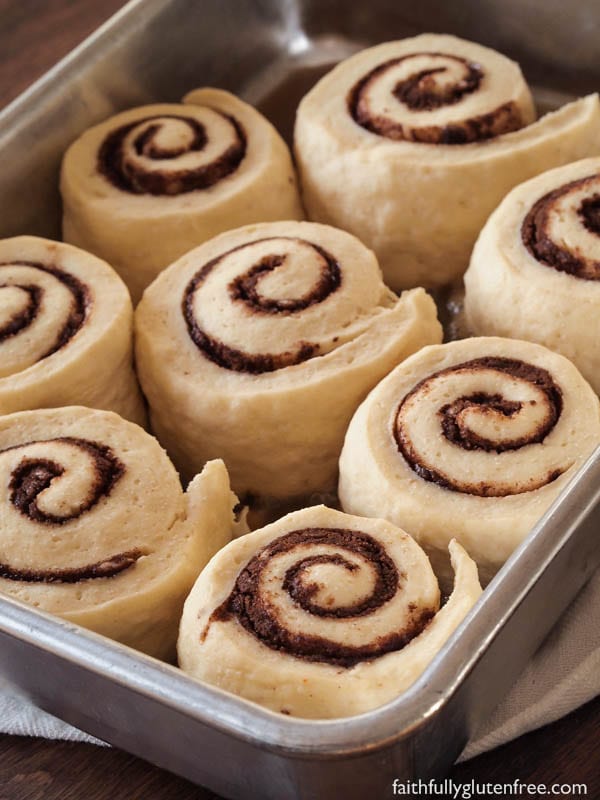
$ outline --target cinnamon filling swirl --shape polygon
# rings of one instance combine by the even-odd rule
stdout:
[[[211,139],[204,124],[190,116],[169,114],[144,118],[119,128],[107,136],[98,153],[98,171],[116,188],[135,194],[168,195],[172,196],[210,188],[236,171],[246,155],[247,139],[244,129],[234,117],[211,108],[210,113],[217,115],[227,125],[230,142],[224,149],[209,160],[190,165],[189,156],[200,155]],[[172,141],[161,142],[161,136],[169,127],[178,129]],[[152,162],[165,162],[162,168],[156,169]],[[178,158],[181,166],[177,166]]]
[[[82,327],[88,314],[91,303],[89,290],[81,281],[68,272],[38,262],[17,261],[0,263],[0,276],[2,276],[3,269],[26,267],[34,269],[50,275],[58,281],[71,293],[71,308],[68,315],[51,345],[37,360],[46,358],[64,347],[77,333]],[[3,291],[20,292],[23,296],[20,306],[0,327],[0,343],[10,338],[25,332],[43,310],[44,298],[44,289],[33,284],[9,280],[4,280],[0,277],[0,296]]]
[[[239,574],[232,592],[225,602],[214,611],[201,637],[205,638],[212,622],[235,619],[251,634],[271,649],[311,661],[323,662],[342,667],[351,667],[363,661],[373,659],[402,648],[423,631],[436,612],[436,608],[418,609],[411,603],[408,607],[408,614],[398,625],[397,629],[362,644],[355,645],[289,629],[274,601],[274,593],[279,592],[289,597],[296,606],[311,617],[350,621],[373,614],[394,598],[401,589],[404,578],[384,549],[374,538],[362,532],[337,528],[306,528],[289,533],[274,540],[250,560]],[[369,571],[372,577],[371,590],[356,597],[336,600],[335,591],[313,576],[311,571],[319,565],[330,565],[352,574],[362,570]],[[290,553],[295,560],[285,571],[280,586],[273,590],[264,586],[268,579],[267,573],[276,559],[289,557]]]
[[[24,329],[28,327],[38,314],[42,293],[39,287],[32,285],[20,285],[1,283],[0,289],[9,289],[13,292],[17,291],[23,294],[21,307],[10,316],[0,327],[0,342],[17,334]]]
[[[524,245],[538,262],[555,269],[585,280],[600,280],[600,260],[586,255],[587,236],[600,237],[600,175],[592,175],[568,183],[542,196],[531,208],[525,217],[521,229],[521,237]],[[570,220],[574,227],[568,239],[563,235],[561,228],[565,219]]]
[[[596,193],[582,202],[578,210],[579,215],[584,226],[587,230],[596,235],[600,235],[600,193]]]
[[[502,104],[488,112],[444,125],[417,126],[401,120],[402,106],[410,112],[422,112],[433,111],[459,103],[463,98],[480,90],[485,73],[481,65],[453,55],[437,52],[421,52],[389,60],[374,68],[358,81],[350,91],[347,100],[348,110],[355,122],[372,133],[394,140],[403,140],[431,144],[457,145],[486,140],[523,127],[522,115],[513,101]],[[411,67],[411,63],[425,59],[432,63],[428,68]],[[378,97],[378,86],[384,80],[390,92]],[[395,111],[392,107],[395,100],[399,106]],[[394,80],[395,72],[399,77]]]
[[[88,440],[71,437],[58,437],[54,439],[33,441],[1,450],[0,455],[22,450],[29,450],[55,444],[75,449],[76,454],[83,454],[87,463],[91,464],[92,476],[84,496],[77,502],[65,504],[65,510],[55,513],[41,507],[43,493],[54,490],[60,492],[60,478],[66,475],[69,468],[50,457],[24,455],[11,470],[8,485],[10,502],[18,512],[31,521],[45,525],[62,525],[78,518],[110,494],[115,485],[125,472],[125,466],[107,446]],[[101,578],[111,578],[132,567],[146,553],[136,548],[108,556],[99,561],[74,567],[40,569],[16,567],[0,560],[0,578],[19,582],[38,583],[76,583],[80,581]],[[53,502],[57,508],[61,508],[63,502],[56,497]],[[71,464],[70,470],[83,469],[80,463],[79,468]]]
[[[81,581],[102,578],[111,578],[131,568],[145,553],[137,548],[122,553],[114,555],[95,563],[78,567],[47,570],[38,570],[18,569],[0,562],[0,578],[21,582],[36,583],[77,583]]]
[[[274,271],[285,266],[287,257],[285,253],[274,253],[262,258],[243,273],[235,277],[228,285],[229,298],[234,302],[244,304],[250,313],[279,315],[297,313],[325,300],[340,287],[342,280],[340,265],[325,249],[311,242],[287,237],[260,239],[237,247],[211,260],[200,269],[186,287],[182,303],[182,311],[190,337],[207,358],[225,369],[253,374],[260,374],[299,364],[319,354],[319,345],[303,341],[298,342],[295,349],[275,354],[253,354],[229,346],[208,333],[197,318],[194,308],[195,296],[211,272],[216,269],[231,255],[258,244],[272,241],[275,248],[282,243],[290,243],[310,248],[312,255],[316,255],[319,263],[319,274],[316,282],[307,293],[297,298],[275,298],[262,295],[260,291],[260,282]]]
[[[12,471],[9,480],[10,499],[14,507],[24,516],[39,523],[60,525],[75,519],[90,510],[103,498],[108,496],[117,482],[125,471],[125,466],[115,455],[109,447],[87,440],[69,437],[61,437],[54,439],[26,443],[0,451],[0,454],[40,444],[63,443],[83,451],[91,462],[93,470],[93,477],[86,495],[73,510],[62,514],[50,513],[41,509],[38,504],[39,495],[50,487],[54,480],[61,477],[65,472],[65,467],[50,458],[31,458],[24,456]]]
[[[508,393],[514,393],[515,397],[485,390],[469,391],[435,408],[435,402],[429,413],[437,415],[441,435],[455,447],[465,450],[499,454],[542,443],[557,424],[562,411],[563,402],[560,388],[547,370],[519,360],[500,357],[482,357],[437,372],[420,382],[405,396],[396,413],[393,432],[398,449],[413,471],[422,478],[449,490],[486,497],[500,497],[534,490],[557,479],[571,465],[565,465],[564,469],[552,469],[533,478],[525,486],[505,484],[504,479],[498,482],[457,480],[439,464],[433,464],[430,457],[424,453],[422,445],[414,440],[409,418],[418,404],[424,410],[430,401],[429,397],[445,380],[462,381],[473,387],[472,378],[479,374],[485,385],[504,379]]]

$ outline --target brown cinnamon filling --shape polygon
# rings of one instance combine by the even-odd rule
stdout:
[[[62,524],[77,518],[92,508],[102,498],[108,496],[117,482],[125,471],[125,465],[117,458],[109,447],[87,440],[69,437],[60,437],[50,440],[43,440],[50,442],[64,442],[84,450],[90,457],[94,465],[94,477],[87,495],[75,512],[60,516],[46,513],[37,506],[38,496],[51,485],[52,481],[64,474],[64,468],[53,460],[42,458],[23,458],[12,472],[9,485],[11,503],[28,519],[47,524]],[[0,451],[0,453],[27,447],[41,442],[29,442]]]
[[[140,549],[134,549],[120,554],[114,555],[93,564],[72,568],[41,570],[18,569],[6,564],[0,563],[0,578],[15,581],[37,583],[77,583],[84,580],[113,577],[133,566],[145,554]]]
[[[273,371],[304,362],[318,354],[320,346],[302,341],[297,343],[296,349],[274,354],[251,354],[229,346],[204,331],[195,316],[193,305],[195,293],[213,270],[229,255],[260,242],[271,241],[268,237],[238,246],[207,262],[187,285],[182,302],[182,311],[191,339],[207,358],[225,369],[253,374],[260,374]],[[315,250],[321,264],[321,271],[317,282],[308,293],[299,298],[276,299],[264,297],[259,292],[260,281],[271,272],[285,264],[286,255],[277,253],[264,257],[243,274],[235,278],[229,285],[229,294],[233,302],[243,302],[252,313],[283,314],[297,313],[311,306],[322,302],[340,287],[342,278],[340,266],[327,251],[313,243],[287,237],[276,237],[294,242],[301,242]]]
[[[20,311],[14,314],[0,329],[0,342],[17,334],[22,330],[29,326],[38,314],[42,293],[39,287],[32,285],[0,284],[0,289],[4,288],[13,287],[19,288],[27,294],[28,298],[26,306]]]
[[[93,461],[95,474],[87,495],[75,512],[59,516],[43,512],[37,505],[38,496],[50,486],[53,480],[64,474],[64,468],[57,462],[44,458],[23,458],[13,470],[9,482],[10,500],[18,511],[30,520],[45,524],[61,525],[77,518],[89,510],[104,497],[108,496],[116,483],[125,472],[125,465],[117,458],[109,447],[92,441],[70,437],[60,437],[43,442],[64,442],[84,450]],[[112,555],[94,563],[75,567],[48,569],[26,569],[14,567],[6,563],[0,563],[0,578],[16,581],[35,583],[76,583],[80,581],[101,578],[111,578],[132,567],[145,554],[143,550],[135,548],[124,552]],[[1,450],[2,453],[27,447],[42,441],[33,441]]]
[[[590,197],[583,200],[578,211],[578,213],[585,228],[592,233],[600,236],[600,194],[595,194]]]
[[[546,194],[535,203],[525,217],[521,229],[521,235],[524,245],[538,262],[555,269],[585,280],[600,280],[600,262],[589,259],[578,249],[569,250],[564,243],[555,243],[550,235],[551,218],[557,204],[565,195],[585,188],[599,186],[599,175],[594,175],[570,182]],[[582,201],[577,211],[582,225],[591,233],[600,236],[600,195],[597,191]]]
[[[424,56],[443,58],[460,64],[464,71],[464,78],[453,84],[439,85],[435,77],[446,72],[447,68],[442,66],[416,71],[403,80],[397,82],[392,91],[392,95],[411,111],[429,111],[456,104],[467,95],[479,90],[484,74],[481,66],[460,57],[443,53],[426,52],[412,54],[389,60],[377,66],[356,83],[349,93],[347,100],[349,112],[356,123],[375,134],[397,141],[403,140],[431,144],[457,145],[486,140],[521,128],[523,124],[521,113],[513,102],[508,102],[489,112],[459,122],[441,126],[424,126],[414,127],[403,124],[372,109],[369,102],[368,93],[372,86],[387,72],[403,62]]]
[[[478,392],[462,396],[438,409],[442,433],[446,439],[462,449],[500,453],[543,442],[555,426],[562,412],[563,403],[561,390],[547,370],[519,360],[500,357],[481,357],[437,372],[420,381],[405,397],[397,409],[394,427],[394,436],[398,449],[413,471],[425,480],[454,491],[488,497],[519,493],[518,488],[508,493],[495,486],[483,483],[462,484],[441,471],[421,462],[412,442],[410,434],[402,420],[403,409],[408,400],[417,394],[427,394],[432,383],[445,375],[457,372],[476,372],[480,370],[494,370],[536,386],[545,396],[546,414],[541,424],[527,436],[497,441],[485,438],[470,430],[463,420],[463,412],[467,409],[476,407],[478,414],[512,417],[522,409],[523,403],[509,400],[498,394]],[[546,475],[536,488],[556,480],[562,472],[554,470]]]
[[[431,110],[457,103],[466,95],[478,90],[483,77],[483,71],[480,65],[468,62],[462,58],[453,56],[448,57],[464,66],[466,73],[465,78],[455,84],[440,87],[433,76],[446,71],[444,67],[422,70],[397,83],[393,91],[398,100],[412,110]],[[387,65],[381,65],[373,72],[384,71],[391,65],[389,61]],[[395,65],[413,56],[409,56],[394,60]],[[375,76],[371,72],[371,79]]]
[[[39,360],[48,357],[66,345],[69,341],[82,327],[88,314],[91,303],[89,291],[85,285],[71,274],[62,270],[36,262],[22,261],[0,262],[0,270],[4,267],[24,266],[39,270],[51,275],[68,289],[72,297],[71,309],[66,321],[48,350],[43,353]],[[18,334],[25,330],[37,317],[42,307],[44,299],[44,293],[42,289],[34,285],[11,283],[0,284],[0,289],[5,287],[14,286],[26,292],[29,296],[29,300],[25,308],[5,324],[0,330],[0,342]]]
[[[233,134],[234,142],[211,162],[191,169],[178,169],[168,166],[161,170],[144,170],[140,164],[128,162],[125,147],[125,139],[132,130],[146,123],[151,123],[132,143],[136,154],[152,160],[174,160],[186,153],[202,151],[209,140],[204,126],[194,118],[181,115],[165,115],[144,118],[123,126],[110,133],[103,142],[98,153],[98,171],[114,186],[129,193],[173,196],[210,188],[237,170],[246,154],[247,138],[244,129],[234,117],[212,109],[230,124]],[[190,127],[191,141],[187,147],[176,147],[169,149],[159,146],[154,138],[166,120],[170,119],[179,121]]]
[[[310,292],[299,298],[272,299],[263,297],[258,290],[260,281],[270,272],[285,264],[286,255],[279,255],[267,256],[241,276],[236,277],[229,287],[230,295],[233,300],[240,300],[255,311],[278,314],[284,312],[294,312],[303,310],[324,300],[341,286],[341,271],[337,262],[323,248],[313,243],[309,244],[319,255],[323,261],[323,267],[317,283]],[[222,256],[214,261],[219,261],[225,256]]]
[[[232,592],[225,602],[214,611],[202,635],[204,639],[212,623],[234,618],[250,633],[271,649],[311,661],[323,662],[342,667],[351,667],[362,661],[372,659],[402,648],[422,632],[437,609],[418,610],[411,606],[409,619],[399,623],[398,629],[385,636],[381,636],[362,646],[346,645],[319,636],[297,633],[289,630],[261,586],[263,573],[270,560],[279,554],[298,550],[299,560],[286,571],[281,588],[307,613],[321,617],[343,620],[349,620],[375,612],[394,597],[404,577],[379,543],[372,537],[362,532],[333,528],[306,528],[283,535],[266,546],[249,561],[239,574]],[[325,607],[315,602],[315,597],[322,587],[316,583],[307,582],[306,572],[316,564],[330,563],[352,572],[359,568],[355,563],[344,557],[343,550],[357,555],[374,570],[375,578],[373,590],[369,596],[354,604],[345,606]],[[339,548],[343,553],[310,555],[310,549],[316,545],[327,545]],[[302,557],[303,549],[309,553]]]

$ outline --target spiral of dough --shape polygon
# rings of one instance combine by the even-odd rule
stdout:
[[[125,111],[86,132],[68,150],[63,163],[61,186],[64,202],[64,238],[109,260],[126,281],[135,303],[160,270],[191,248],[221,232],[238,225],[274,219],[301,219],[303,215],[289,152],[274,128],[258,112],[226,91],[202,88],[187,95],[182,104],[158,104]]]
[[[109,447],[88,440],[69,437],[61,437],[56,439],[36,441],[8,448],[1,452],[19,456],[16,464],[12,467],[8,484],[10,491],[10,502],[24,516],[33,521],[59,525],[77,518],[91,509],[104,497],[108,496],[112,488],[124,472],[124,467]],[[82,490],[80,496],[71,491],[66,499],[63,493],[64,487],[56,479],[66,474],[78,475],[81,480],[77,488]]]
[[[243,350],[243,343],[257,339],[256,317],[291,315],[323,303],[341,287],[341,268],[331,255],[317,244],[298,238],[282,236],[260,239],[234,248],[204,264],[185,288],[183,310],[189,336],[206,357],[225,369],[255,374],[270,372],[299,363],[327,350],[329,343],[314,343],[301,339],[301,333],[288,324],[290,336],[285,337],[286,329],[281,325],[278,353],[269,353],[272,332],[264,325],[262,341],[256,341],[266,350],[256,353]],[[230,346],[222,339],[207,332],[199,320],[210,319],[213,308],[228,308],[229,312],[221,326],[234,331],[236,346]],[[286,296],[286,288],[300,272],[308,287],[297,296]],[[282,296],[268,292],[269,278],[272,290],[278,282],[284,291]]]
[[[105,138],[98,154],[99,171],[116,187],[136,194],[177,195],[214,186],[237,170],[246,153],[246,136],[244,130],[234,117],[202,105],[189,114],[165,114],[146,117],[118,128]]]
[[[125,286],[109,265],[75,247],[35,237],[23,236],[0,241],[0,414],[24,409],[65,405],[74,403],[113,410],[134,421],[144,424],[145,412],[132,364],[133,357],[132,332],[133,316],[130,298]]]
[[[183,600],[206,561],[231,538],[235,497],[230,491],[227,473],[222,462],[211,462],[183,493],[175,470],[156,440],[137,426],[112,413],[78,407],[21,412],[0,417],[0,591],[159,657],[170,657],[173,651]]]
[[[556,426],[562,412],[562,392],[548,371],[518,359],[499,357],[484,357],[464,362],[432,374],[411,390],[398,407],[394,425],[394,433],[398,448],[405,460],[420,477],[454,491],[486,497],[500,497],[532,491],[553,481],[570,466],[570,460],[551,466],[540,464],[537,475],[523,457],[522,449],[543,442]],[[514,454],[505,464],[508,473],[498,475],[497,468],[485,454],[493,453]],[[441,428],[441,436],[432,436],[432,426]],[[462,462],[458,457],[459,449],[466,452]]]
[[[597,345],[600,335],[600,168],[600,159],[593,157],[545,173],[515,188],[492,215],[480,235],[465,277],[466,292],[465,307],[467,325],[476,334],[514,336],[543,344],[571,359],[596,391],[600,393],[600,355]]]
[[[283,713],[306,717],[346,716],[368,710],[394,698],[414,682],[476,600],[480,592],[476,566],[456,542],[450,546],[456,570],[454,593],[441,609],[439,587],[426,555],[408,534],[385,521],[354,517],[320,506],[292,513],[279,521],[231,543],[213,559],[195,585],[185,605],[178,646],[180,666],[190,674]]]
[[[348,97],[349,112],[356,122],[370,132],[391,139],[436,144],[458,145],[492,138],[521,128],[531,116],[528,92],[523,82],[515,79],[512,84],[505,80],[501,71],[486,70],[481,64],[455,54],[418,51],[391,59],[375,66],[353,86]],[[423,126],[423,114],[418,112],[429,112],[433,114]],[[460,104],[461,112],[453,108]]]
[[[192,251],[166,270],[145,293],[136,313],[138,371],[150,404],[154,429],[183,475],[194,474],[208,458],[223,457],[238,493],[284,498],[334,489],[343,434],[353,412],[366,393],[390,368],[422,345],[440,341],[441,333],[433,302],[421,289],[398,298],[384,286],[374,255],[349,234],[311,223],[286,222],[258,225],[231,231]]]
[[[482,577],[488,579],[505,561],[600,441],[600,410],[597,397],[570,361],[536,344],[499,338],[475,338],[424,349],[398,367],[371,392],[350,423],[340,462],[340,497],[345,511],[369,515],[377,513],[409,531],[431,556],[436,566],[443,565],[449,538],[456,537],[480,566]]]
[[[60,350],[82,327],[87,317],[89,305],[89,293],[85,284],[74,276],[52,265],[22,260],[15,260],[11,262],[0,262],[0,309],[4,319],[0,325],[0,344],[26,334],[28,347],[12,348],[0,366],[0,370],[3,376],[18,372]],[[42,302],[44,310],[51,311],[47,326],[35,330],[34,324],[42,312]]]
[[[537,120],[530,92],[517,64],[493,50],[451,36],[426,34],[412,38],[383,44],[357,53],[333,69],[302,99],[296,119],[295,147],[305,205],[310,219],[335,225],[356,235],[377,253],[386,282],[395,290],[419,285],[437,287],[455,280],[465,271],[473,244],[485,220],[505,194],[518,183],[549,168],[592,154],[600,129],[600,104],[596,95],[579,100]]]

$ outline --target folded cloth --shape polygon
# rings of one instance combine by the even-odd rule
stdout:
[[[13,694],[5,682],[0,677],[0,732],[22,736],[32,736],[53,739],[88,742],[100,745],[106,744],[51,715],[39,709],[27,700]]]
[[[600,570],[593,577],[566,611],[526,668],[508,695],[491,716],[476,732],[459,759],[466,760],[526,733],[558,719],[600,694],[600,627],[596,624],[600,616]],[[0,733],[7,733],[104,744],[98,740],[38,709],[26,700],[16,696],[0,681]]]
[[[600,571],[597,571],[564,613],[525,669],[507,696],[475,734],[458,760],[466,760],[561,718],[600,694],[600,592]]]

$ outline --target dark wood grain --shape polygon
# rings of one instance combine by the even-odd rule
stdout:
[[[91,33],[112,14],[124,5],[124,0],[0,0],[0,108],[8,103]]]
[[[88,744],[65,742],[50,743],[44,740],[4,736],[0,738],[0,800],[116,800],[210,800],[218,797],[212,793],[123,752]]]
[[[0,736],[0,800],[154,800],[207,800],[216,796],[123,752],[77,743],[53,742],[22,737]],[[527,735],[496,750],[454,768],[450,774],[456,781],[511,782],[518,778],[527,783],[584,782],[588,785],[587,798],[600,799],[600,697],[557,723]],[[0,0],[0,107],[11,100],[123,4],[121,0]]]

